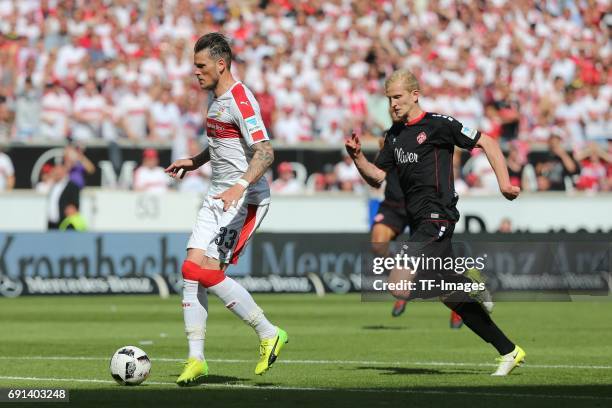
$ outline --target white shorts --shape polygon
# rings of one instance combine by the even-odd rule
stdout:
[[[258,205],[245,203],[245,196],[239,201],[237,207],[231,207],[224,213],[223,208],[223,201],[219,199],[214,199],[210,196],[206,196],[202,207],[198,213],[195,225],[187,245],[187,249],[194,248],[205,250],[207,257],[217,259],[223,263],[237,263],[239,256],[246,246],[268,211],[269,204]]]

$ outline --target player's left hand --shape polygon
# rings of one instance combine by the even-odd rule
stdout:
[[[223,202],[223,210],[228,211],[232,207],[236,207],[243,194],[246,189],[245,187],[239,184],[236,184],[231,187],[220,194],[213,196],[214,199],[221,199]]]
[[[345,140],[345,146],[346,150],[350,157],[354,160],[362,153],[361,150],[361,145],[360,140],[356,133],[357,132],[352,132],[351,136],[352,137]]]
[[[507,200],[511,201],[515,199],[519,196],[520,192],[521,191],[519,187],[511,185],[509,185],[504,187],[500,188],[502,194]]]

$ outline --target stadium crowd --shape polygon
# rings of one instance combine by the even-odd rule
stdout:
[[[383,86],[384,78],[396,68],[410,68],[421,80],[423,109],[452,115],[467,126],[477,128],[501,140],[509,152],[509,159],[516,182],[531,190],[557,190],[569,187],[595,191],[612,189],[611,145],[612,117],[611,35],[612,17],[607,0],[490,1],[278,0],[265,1],[162,0],[140,1],[118,0],[0,0],[0,141],[25,141],[33,139],[86,141],[94,139],[164,142],[172,146],[173,158],[187,156],[195,140],[205,140],[203,121],[207,97],[197,86],[192,71],[192,45],[197,36],[210,31],[222,31],[230,37],[235,55],[232,71],[256,93],[266,127],[276,143],[316,142],[339,148],[345,135],[356,128],[365,139],[379,137],[390,124]],[[316,190],[358,190],[363,188],[356,174],[341,162],[311,179],[310,188]],[[471,191],[489,191],[491,174],[482,155],[475,154],[457,177]],[[548,158],[540,163],[528,164],[528,155],[533,146],[548,146]],[[283,165],[286,181],[277,183],[277,191],[297,192],[287,165]]]

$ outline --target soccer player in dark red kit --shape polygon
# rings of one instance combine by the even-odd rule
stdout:
[[[392,126],[386,137],[384,145],[374,163],[369,162],[361,150],[359,138],[354,134],[345,143],[346,150],[353,159],[360,173],[367,183],[378,188],[384,181],[389,171],[397,171],[401,188],[404,194],[407,214],[410,220],[411,236],[404,248],[419,248],[415,254],[441,258],[453,257],[451,239],[459,214],[456,208],[458,197],[454,189],[452,160],[455,146],[470,150],[476,147],[482,148],[495,172],[502,196],[511,201],[518,197],[521,189],[510,183],[505,159],[496,141],[474,129],[467,128],[450,116],[423,111],[419,105],[420,88],[417,79],[410,71],[400,70],[392,73],[385,83],[385,91],[394,114],[401,118],[403,123]],[[390,291],[395,297],[407,300],[420,297],[432,297],[437,296],[463,319],[464,324],[487,342],[493,345],[499,353],[498,368],[492,375],[505,376],[524,361],[525,353],[523,349],[508,339],[492,320],[486,310],[466,292],[458,291],[450,293],[403,289]],[[415,270],[395,268],[390,273],[388,281],[394,283],[415,279]],[[462,274],[447,273],[443,278],[465,283],[472,281]]]
[[[410,220],[406,211],[404,197],[397,172],[398,171],[394,170],[387,173],[385,184],[384,199],[380,205],[374,218],[371,233],[371,241],[373,244],[373,250],[379,255],[387,255],[389,246],[388,244],[402,234],[410,224]],[[392,310],[392,317],[398,317],[404,313],[407,303],[406,299],[397,299],[394,303]],[[464,324],[461,318],[455,311],[451,310],[450,325],[451,329],[459,329]],[[394,126],[401,125],[403,122],[401,118],[397,116],[394,110],[389,107],[389,113]],[[384,138],[380,139],[382,149],[388,132],[385,132]]]

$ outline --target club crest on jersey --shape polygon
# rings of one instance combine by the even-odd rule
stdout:
[[[418,144],[422,144],[427,138],[427,134],[426,136],[425,132],[420,132],[417,136],[417,138],[416,139]]]
[[[223,104],[219,104],[217,109],[212,116],[216,118],[217,118],[221,117],[224,112],[225,112],[226,108]]]

